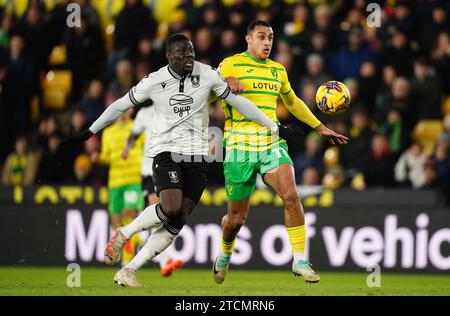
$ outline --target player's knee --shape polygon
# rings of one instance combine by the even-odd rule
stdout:
[[[231,220],[231,224],[234,229],[238,229],[244,225],[246,220],[246,217],[244,216],[236,215],[228,218],[229,223]]]
[[[182,206],[180,202],[180,204],[174,203],[167,203],[166,205],[162,204],[161,206],[164,214],[171,220],[178,220],[178,219],[183,217]]]
[[[290,206],[294,206],[299,204],[300,202],[300,198],[298,192],[294,190],[286,192],[282,197],[283,202],[285,206],[289,207]]]

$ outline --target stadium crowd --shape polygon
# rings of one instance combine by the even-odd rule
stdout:
[[[245,31],[250,20],[261,19],[271,23],[276,34],[271,58],[285,66],[294,89],[321,121],[350,138],[349,144],[338,148],[330,146],[314,132],[308,133],[302,144],[289,147],[294,160],[298,185],[324,185],[331,188],[348,187],[359,189],[370,187],[389,187],[434,188],[449,197],[450,191],[450,2],[434,0],[402,1],[328,1],[324,0],[286,1],[226,1],[226,5],[220,1],[206,0],[195,6],[192,1],[182,1],[171,13],[167,23],[158,22],[151,8],[140,0],[126,0],[123,8],[115,18],[113,38],[109,26],[104,25],[96,8],[89,0],[62,0],[50,9],[41,0],[29,0],[25,13],[19,17],[6,7],[0,9],[0,109],[2,185],[53,183],[69,183],[102,185],[106,183],[106,167],[91,162],[100,149],[100,138],[96,136],[82,145],[60,148],[62,137],[85,130],[111,102],[123,95],[146,75],[166,64],[163,47],[164,39],[171,34],[182,31],[192,39],[198,61],[217,67],[221,59],[246,50]],[[319,85],[331,79],[342,81],[349,87],[352,98],[350,109],[344,114],[333,117],[321,114],[315,104],[315,93]],[[62,109],[46,105],[44,80],[52,70],[67,70],[71,75],[70,92]],[[68,27],[66,6],[73,1],[81,6],[81,24],[75,27]],[[369,2],[379,3],[381,10],[381,27],[369,27],[366,18],[371,12],[365,11]],[[220,104],[212,104],[210,115],[210,125],[223,127],[224,115]],[[223,185],[223,171],[220,163],[212,163],[209,184]],[[281,122],[287,122],[294,119],[281,104],[276,110]],[[63,47],[65,54],[63,63],[52,62],[56,49]]]

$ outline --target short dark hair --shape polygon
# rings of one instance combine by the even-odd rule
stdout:
[[[179,42],[190,41],[190,39],[185,35],[181,33],[177,33],[168,37],[165,43],[165,46],[166,52],[170,51],[172,45]]]
[[[257,27],[255,26],[260,26],[271,27],[270,23],[267,22],[262,20],[254,20],[248,25],[247,30],[247,34],[249,34]]]

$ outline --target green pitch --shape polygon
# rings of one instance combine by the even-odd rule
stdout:
[[[369,273],[320,273],[321,279],[320,284],[307,284],[300,278],[295,277],[287,271],[255,271],[231,270],[226,281],[221,285],[214,284],[209,270],[196,270],[184,269],[176,271],[168,278],[163,278],[156,269],[146,268],[138,273],[138,279],[147,286],[140,289],[123,288],[112,283],[112,279],[116,270],[104,268],[81,268],[81,288],[69,288],[66,284],[66,280],[70,273],[64,268],[28,268],[0,267],[0,296],[11,295],[131,295],[206,296],[210,295],[243,296],[261,295],[266,296],[292,295],[296,296],[313,295],[450,295],[450,276],[446,275],[389,274],[381,273],[381,288],[370,288],[365,284]]]

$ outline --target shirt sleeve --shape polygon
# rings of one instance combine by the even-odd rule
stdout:
[[[132,134],[134,135],[138,135],[142,134],[145,129],[145,124],[144,120],[143,109],[142,109],[137,113],[132,130]]]
[[[219,64],[218,69],[219,72],[224,78],[232,76],[232,74],[233,68],[232,63],[229,58],[226,58]]]
[[[131,101],[134,105],[140,105],[150,100],[151,100],[151,88],[152,84],[154,81],[154,77],[151,73],[150,75],[145,77],[136,85],[131,89],[130,90],[128,94]]]
[[[223,99],[227,97],[230,92],[230,90],[227,83],[224,78],[219,72],[219,71],[213,68],[209,71],[209,80],[212,84],[212,89],[214,93],[214,94]]]
[[[283,71],[280,72],[280,77],[282,85],[281,86],[280,92],[282,95],[286,95],[289,94],[292,89],[288,77],[286,70],[285,70],[283,66]]]

